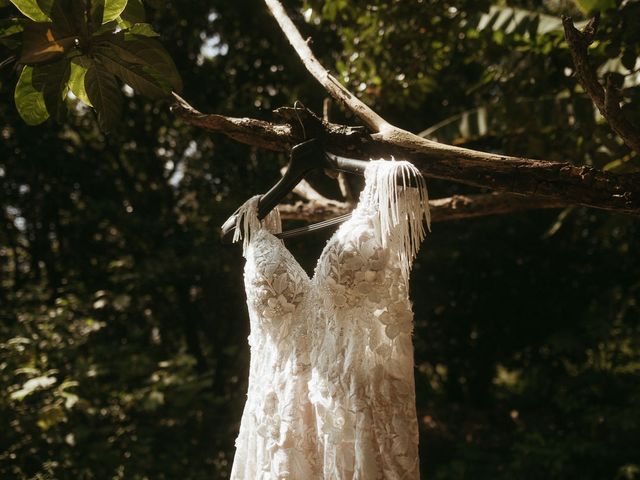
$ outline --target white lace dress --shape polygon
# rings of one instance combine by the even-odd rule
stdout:
[[[365,187],[351,219],[341,225],[328,242],[320,257],[313,277],[309,278],[281,241],[269,233],[280,229],[276,213],[259,223],[256,216],[257,196],[239,208],[238,224],[247,235],[244,240],[246,262],[245,279],[251,323],[251,363],[248,395],[237,443],[231,479],[334,479],[339,480],[418,479],[418,434],[413,367],[412,324],[413,315],[408,297],[408,278],[412,262],[424,236],[424,222],[429,222],[428,201],[424,179],[409,162],[371,161],[365,172]],[[417,188],[397,186],[398,173]]]

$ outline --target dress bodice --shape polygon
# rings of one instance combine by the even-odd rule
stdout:
[[[273,212],[262,223],[257,220],[257,196],[238,209],[237,232],[244,231],[245,283],[251,326],[251,366],[248,398],[242,420],[232,478],[351,479],[418,478],[418,436],[413,378],[412,313],[408,293],[409,271],[429,221],[428,202],[424,181],[418,171],[407,162],[371,161],[365,172],[365,187],[351,218],[343,224],[328,241],[318,261],[313,277],[309,278],[297,261],[274,234],[280,229],[278,214]],[[398,184],[397,178],[405,178],[406,185]],[[270,433],[270,440],[265,443],[264,432]],[[258,466],[264,477],[255,473]]]

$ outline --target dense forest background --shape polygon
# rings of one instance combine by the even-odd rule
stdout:
[[[0,71],[0,475],[4,479],[227,479],[247,386],[248,330],[240,248],[219,243],[219,226],[247,197],[264,191],[276,181],[286,156],[247,147],[186,125],[171,114],[167,100],[151,101],[126,88],[124,112],[118,126],[107,135],[100,132],[93,111],[76,100],[65,120],[29,127],[20,118],[12,101],[17,72],[6,67]],[[640,479],[640,224],[637,219],[580,208],[567,208],[435,224],[416,261],[411,283],[415,314],[416,380],[423,476],[432,479]],[[561,0],[490,2],[483,0],[400,0],[284,2],[303,34],[312,36],[314,53],[346,84],[395,125],[443,141],[489,151],[591,165],[624,174],[640,170],[640,160],[612,133],[577,84],[558,16],[564,13],[583,20],[590,6]],[[147,14],[182,75],[185,99],[203,111],[270,119],[273,108],[299,101],[321,113],[325,93],[305,71],[262,2],[255,0],[145,1]],[[590,54],[601,75],[611,70],[623,87],[626,114],[640,121],[640,1],[604,2],[601,27]],[[295,255],[310,272],[329,233],[287,241]],[[432,179],[428,184],[432,199],[477,190]],[[335,184],[319,175],[314,182],[323,193],[337,195]],[[331,120],[357,123],[334,104]],[[0,18],[18,14],[15,8],[1,1]]]

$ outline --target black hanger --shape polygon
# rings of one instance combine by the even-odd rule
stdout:
[[[289,164],[285,173],[275,186],[260,198],[258,205],[258,218],[261,220],[282,201],[309,172],[318,169],[326,169],[363,175],[370,161],[342,157],[325,152],[317,138],[312,138],[294,146],[291,151]],[[324,229],[342,223],[351,217],[350,213],[338,217],[277,234],[277,238],[288,238]],[[232,215],[221,227],[221,238],[223,243],[231,243],[236,223],[236,215]],[[402,184],[406,179],[399,178],[398,182]],[[409,186],[416,186],[410,181]]]

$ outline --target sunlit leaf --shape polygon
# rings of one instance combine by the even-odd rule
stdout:
[[[33,84],[33,71],[34,67],[26,66],[23,69],[15,89],[14,98],[17,109],[23,120],[29,125],[37,125],[45,121],[49,118],[49,113],[46,107],[43,92],[36,89]]]
[[[157,37],[160,35],[152,29],[154,28],[150,24],[144,23],[137,23],[133,25],[128,29],[129,33],[141,36],[150,37]]]
[[[92,15],[96,15],[102,19],[99,19],[100,25],[117,19],[121,14],[127,5],[128,0],[95,0],[92,5]],[[99,25],[94,26],[98,27]]]
[[[45,13],[46,9],[41,8],[42,2],[37,0],[10,0],[18,9],[22,13],[29,18],[34,21],[39,22],[46,22],[51,20],[49,16]]]
[[[92,106],[85,88],[85,78],[88,68],[75,58],[71,63],[70,77],[69,80],[69,88],[74,95],[81,101],[87,105]]]
[[[111,131],[115,126],[120,118],[122,107],[122,94],[117,82],[116,77],[97,61],[85,74],[85,87],[89,100],[96,110],[98,117],[98,121],[102,129],[107,132]]]
[[[544,35],[553,32],[561,33],[563,30],[561,18],[557,16],[548,15],[534,11],[517,8],[495,5],[493,5],[488,12],[481,15],[476,22],[472,22],[473,27],[480,31],[489,29],[493,31],[498,31],[507,34],[517,34]],[[587,22],[577,22],[576,26],[580,28]]]
[[[57,380],[56,377],[50,376],[42,376],[33,378],[25,382],[22,386],[22,388],[14,392],[9,397],[14,400],[22,400],[29,395],[36,391],[48,388],[55,384]]]

